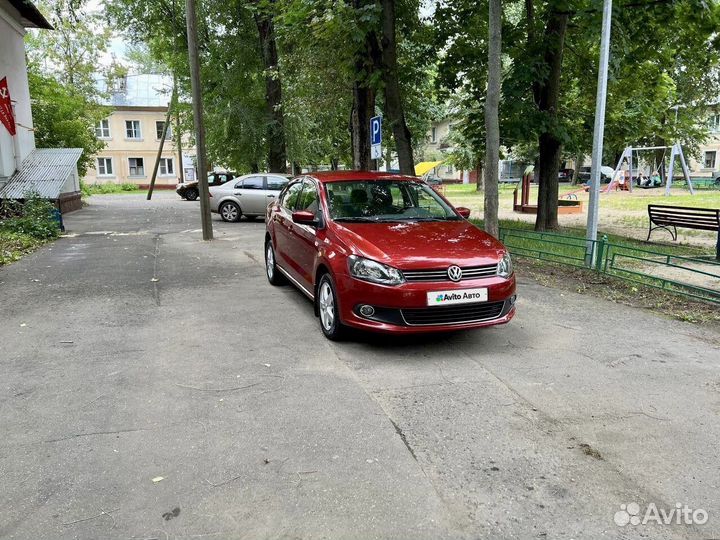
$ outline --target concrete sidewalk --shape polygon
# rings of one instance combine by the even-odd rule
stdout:
[[[90,207],[67,217],[68,236],[1,270],[0,359],[0,538],[572,538],[692,538],[720,536],[718,449],[720,402],[720,336],[690,325],[588,297],[566,294],[521,280],[518,317],[508,326],[471,332],[400,339],[359,334],[344,344],[325,341],[308,301],[292,287],[272,288],[267,284],[262,263],[263,222],[215,223],[217,241],[200,241],[198,205],[161,192],[150,204],[137,195],[92,196]],[[616,525],[612,519],[621,506],[632,502],[672,509],[677,502],[709,512],[709,522],[702,526]]]

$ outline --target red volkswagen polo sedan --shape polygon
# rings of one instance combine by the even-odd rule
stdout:
[[[509,254],[501,243],[466,220],[470,210],[455,207],[418,178],[379,172],[333,172],[315,173],[292,180],[268,208],[265,242],[266,271],[270,284],[277,285],[289,280],[314,302],[323,333],[330,339],[338,339],[346,326],[375,331],[405,333],[464,329],[507,323],[515,313],[515,279]]]

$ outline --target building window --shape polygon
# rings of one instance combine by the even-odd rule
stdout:
[[[129,176],[143,176],[145,175],[143,158],[128,158],[129,166]]]
[[[711,132],[720,132],[720,114],[711,115],[708,121],[708,126]]]
[[[170,176],[174,175],[174,171],[173,160],[172,158],[160,158],[159,169],[161,176]]]
[[[161,140],[164,127],[165,123],[164,121],[156,121],[156,139]],[[166,135],[166,140],[172,140],[172,127],[173,126],[169,125]]]
[[[97,160],[97,170],[98,176],[113,176],[112,158],[103,157],[99,157]]]
[[[704,154],[704,168],[709,169],[715,169],[716,161],[716,157],[717,151],[706,151]]]
[[[437,129],[436,127],[432,127],[431,130],[431,141],[432,143],[436,143],[437,141]]]
[[[138,140],[141,139],[141,129],[139,120],[125,120],[126,132],[126,139],[134,139]]]
[[[102,139],[106,139],[110,138],[110,134],[109,119],[103,119],[95,126],[96,137]]]

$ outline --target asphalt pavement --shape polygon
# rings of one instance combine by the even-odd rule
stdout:
[[[214,216],[215,242],[201,241],[198,205],[160,191],[151,203],[136,195],[92,196],[88,207],[66,217],[68,235],[0,271],[0,539],[380,538],[406,539],[537,538],[711,538],[720,536],[720,335],[701,326],[675,321],[641,310],[547,287],[519,276],[517,317],[506,326],[465,332],[404,338],[354,333],[348,341],[333,344],[323,337],[309,301],[293,287],[271,288],[263,274],[263,221],[224,223]],[[650,505],[669,513],[679,505],[707,512],[707,523],[620,524],[633,517],[642,518]]]

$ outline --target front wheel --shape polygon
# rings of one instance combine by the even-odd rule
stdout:
[[[281,285],[285,283],[284,277],[278,270],[276,262],[275,255],[271,240],[267,239],[265,246],[265,251],[266,273],[269,282],[275,286]]]
[[[345,328],[342,324],[339,317],[339,308],[334,283],[330,274],[324,274],[320,280],[317,291],[317,297],[318,309],[322,331],[327,338],[334,341],[340,340],[344,334]]]
[[[198,190],[194,188],[190,188],[186,190],[185,195],[184,195],[186,199],[190,201],[194,201],[198,198],[199,194]]]
[[[240,220],[242,214],[239,205],[233,202],[229,201],[221,204],[219,208],[219,212],[222,219],[227,222],[236,222]]]

